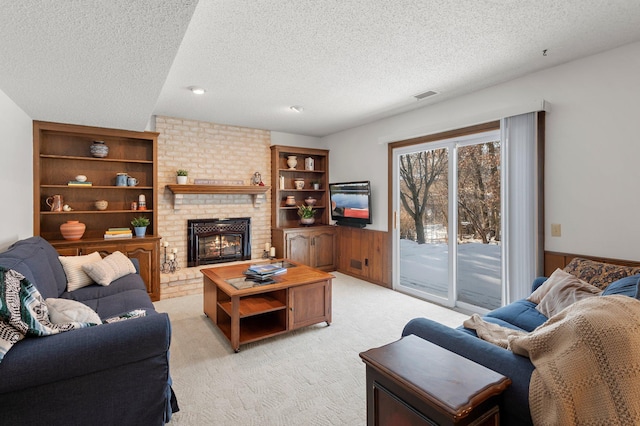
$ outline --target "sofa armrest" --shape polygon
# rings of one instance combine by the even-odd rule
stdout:
[[[548,278],[548,277],[541,276],[536,278],[535,278],[533,282],[532,281],[531,293],[532,293],[545,282]]]
[[[530,424],[531,420],[529,415],[528,396],[529,383],[534,367],[528,358],[517,355],[510,351],[497,346],[463,331],[455,329],[425,318],[414,318],[403,329],[402,336],[413,334],[497,372],[511,379],[513,384],[502,394],[502,404],[509,412],[505,415],[516,424]]]
[[[139,275],[140,273],[140,266],[139,259],[137,258],[129,258],[130,262],[131,261],[135,268],[137,274]]]
[[[147,316],[118,322],[74,330],[44,337],[28,337],[17,343],[8,351],[0,365],[0,393],[9,392],[80,376],[147,359],[168,352],[171,334],[169,318],[167,314],[148,311]]]

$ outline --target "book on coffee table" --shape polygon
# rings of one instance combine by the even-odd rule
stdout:
[[[285,273],[288,269],[272,264],[260,264],[256,265],[251,265],[247,270],[245,274],[257,275],[261,276],[278,274]]]

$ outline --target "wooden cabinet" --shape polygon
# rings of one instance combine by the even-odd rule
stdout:
[[[289,328],[290,330],[326,321],[328,325],[331,321],[331,286],[330,281],[321,281],[316,283],[295,287],[289,289]]]
[[[329,151],[325,150],[275,145],[271,147],[272,153],[272,242],[278,257],[285,257],[312,267],[328,271],[335,270],[335,229],[330,224],[330,203],[328,187],[329,161]],[[301,226],[298,214],[298,205],[304,205],[308,197],[315,198],[315,223],[310,226]],[[304,181],[303,189],[296,187],[296,181]],[[294,204],[290,206],[286,199],[293,200]],[[314,190],[313,183],[317,183],[320,187]],[[295,156],[295,165],[290,157]]]
[[[281,228],[300,227],[300,220],[297,206],[305,204],[305,198],[312,197],[316,199],[315,225],[324,225],[329,224],[330,214],[330,203],[328,190],[329,160],[329,151],[325,150],[275,145],[271,148],[272,188],[272,228]],[[296,167],[291,167],[288,163],[291,156],[296,156]],[[296,180],[304,181],[303,189],[298,189],[295,184]],[[293,197],[295,205],[287,205],[287,197]],[[309,162],[313,163],[312,171],[304,165]],[[319,183],[319,189],[313,189],[313,183]]]
[[[396,342],[360,353],[366,367],[367,407],[367,425],[372,426],[418,425],[430,426],[434,425],[465,426],[500,426],[499,403],[500,394],[512,383],[510,379],[483,366],[414,335],[409,335]]]
[[[336,265],[338,271],[374,283],[391,288],[391,241],[389,232],[337,226],[337,248]]]
[[[327,271],[335,270],[336,226],[327,225],[325,226],[316,226],[305,228],[298,228],[276,229],[272,230],[273,243],[277,253],[282,253],[282,257],[319,269]]]
[[[141,272],[153,301],[159,299],[159,254],[157,230],[157,132],[139,132],[47,122],[33,121],[34,165],[34,234],[46,238],[63,256],[97,251],[104,254],[119,250],[140,259]],[[113,227],[132,228],[130,221],[137,216],[144,216],[151,220],[145,237],[122,240],[105,240],[103,236],[106,230]],[[87,226],[81,239],[76,241],[65,240],[60,231],[60,225],[70,220],[79,221]],[[72,210],[66,211],[52,211],[46,200],[53,195],[59,195]],[[137,178],[137,186],[116,186],[116,176],[119,172]],[[103,141],[108,148],[108,154],[104,157],[95,157],[90,153],[94,141]],[[131,210],[131,202],[138,202],[143,195],[146,205],[146,210]],[[85,175],[90,185],[70,185],[77,175]],[[99,210],[94,203],[99,200],[105,200],[109,203],[105,210]]]
[[[68,241],[53,241],[52,244],[56,249],[60,255],[66,256],[85,255],[93,252],[97,252],[104,257],[116,251],[119,251],[128,257],[137,259],[139,265],[140,275],[147,287],[147,291],[151,299],[154,301],[160,300],[160,289],[159,284],[160,280],[159,237],[151,237],[140,238],[124,239],[116,241],[92,240]]]

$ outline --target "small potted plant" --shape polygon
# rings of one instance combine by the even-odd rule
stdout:
[[[312,181],[311,183],[314,190],[319,190],[320,188],[320,182],[318,181]]]
[[[188,171],[183,169],[180,169],[176,171],[177,177],[177,183],[180,184],[187,184],[188,176]]]
[[[299,205],[298,208],[298,212],[297,212],[301,219],[300,222],[304,225],[312,225],[315,221],[315,217],[314,219],[315,211],[312,205]]]
[[[150,224],[150,220],[143,216],[139,216],[141,217],[136,217],[131,221],[131,225],[134,227],[135,233],[137,237],[144,237],[146,233],[146,229],[149,224]]]

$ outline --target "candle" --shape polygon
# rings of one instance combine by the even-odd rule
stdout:
[[[172,254],[173,252],[174,254],[178,252],[178,249],[177,248],[173,248],[172,250]]]
[[[169,260],[174,260],[175,256],[172,252],[171,254],[168,255]]]
[[[269,251],[270,247],[270,245],[267,241],[267,243],[265,243],[265,247],[264,249],[265,251]]]
[[[276,251],[275,247],[271,247],[269,251],[270,258],[271,257],[275,257],[276,255]]]
[[[168,247],[169,245],[168,241],[164,241],[166,242],[163,242],[163,247]]]

